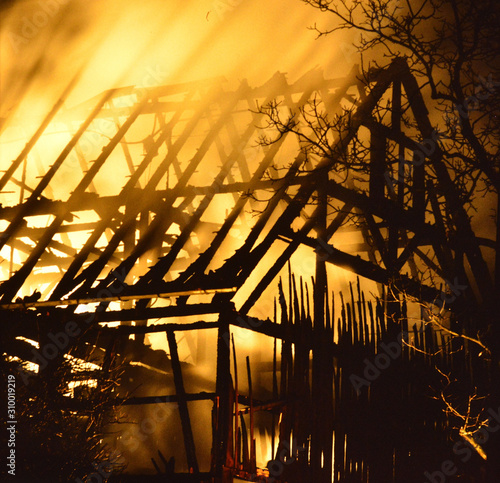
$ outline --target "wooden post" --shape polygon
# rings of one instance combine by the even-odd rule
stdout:
[[[255,475],[256,469],[256,453],[255,449],[254,428],[254,415],[253,400],[252,381],[250,365],[249,357],[247,355],[246,360],[247,370],[249,390],[250,410],[250,473]]]
[[[387,181],[383,178],[386,172],[386,162],[385,158],[386,154],[386,138],[375,128],[371,128],[370,153],[370,162],[369,185],[369,189],[370,197],[376,202],[384,198],[384,189]],[[388,186],[389,190],[394,189],[394,187]]]
[[[178,398],[178,404],[182,427],[187,460],[190,472],[197,474],[199,471],[196,455],[196,451],[186,399],[186,395],[183,383],[180,361],[179,359],[175,334],[172,330],[168,330],[166,333],[169,346],[175,387]]]
[[[329,427],[325,427],[323,419],[324,415],[321,411],[321,407],[329,407],[323,402],[324,395],[329,393],[323,385],[329,380],[325,376],[325,362],[322,339],[325,335],[325,295],[327,283],[326,262],[327,255],[318,249],[316,256],[316,263],[315,282],[313,294],[314,305],[313,338],[312,383],[312,422],[310,463],[311,461],[312,480],[318,482],[329,481],[323,467],[329,467],[331,472],[331,443],[332,435],[326,435]],[[322,179],[318,179],[319,186],[318,193],[317,237],[319,244],[323,247],[326,243],[327,195],[327,188],[328,174],[321,172]]]
[[[226,462],[229,428],[232,410],[230,406],[230,335],[229,325],[231,314],[227,309],[219,314],[219,324],[217,344],[217,360],[216,391],[218,402],[218,406],[216,410],[216,424],[214,430],[212,454],[212,459],[213,463],[212,472],[217,481],[222,481]]]
[[[238,435],[239,429],[238,423],[239,424],[238,418],[239,410],[239,403],[238,399],[239,395],[238,376],[236,353],[234,339],[234,335],[232,335],[233,360],[234,368],[234,425],[235,445],[234,456],[235,466],[238,471],[239,469],[239,458],[240,456]]]

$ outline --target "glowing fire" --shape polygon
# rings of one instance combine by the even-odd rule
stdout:
[[[107,206],[116,210],[79,273],[107,249],[119,224],[127,219],[127,208],[115,201],[160,132],[175,119],[171,132],[144,173],[137,180],[136,187],[167,192],[180,182],[187,167],[220,116],[224,116],[224,104],[207,105],[167,172],[156,179],[154,174],[187,130],[198,105],[211,97],[218,102],[219,88],[229,93],[237,91],[244,76],[252,87],[264,84],[278,69],[294,81],[321,62],[325,67],[325,76],[340,77],[349,70],[350,59],[323,41],[314,42],[314,36],[304,28],[314,23],[317,12],[297,3],[294,15],[282,15],[289,2],[230,2],[222,9],[219,2],[94,2],[53,0],[45,5],[32,1],[13,6],[2,21],[1,41],[5,48],[0,81],[0,98],[5,100],[0,107],[2,169],[7,169],[23,149],[66,88],[71,86],[57,115],[53,117],[1,193],[3,207],[26,203],[41,178],[45,175],[106,90],[119,89],[102,107],[114,113],[97,117],[91,122],[60,168],[40,194],[39,199],[65,202],[140,102],[158,86],[208,79],[188,94],[183,91],[158,96],[159,102],[175,106],[162,118],[146,108],[85,189],[80,201],[108,197],[101,211],[81,208],[66,218],[42,254],[47,261],[36,266],[16,296],[29,297],[35,289],[41,292],[41,301],[48,299],[73,258],[89,239],[92,227],[105,217]],[[255,120],[249,109],[256,108],[241,97],[231,110],[241,114],[232,129],[222,130],[213,140],[188,183],[195,195],[182,209],[192,215],[202,205],[203,191],[219,175],[221,162],[236,152],[238,162],[244,163],[251,176],[256,171],[266,153],[259,144],[259,133],[256,129],[241,146],[234,143]],[[213,240],[219,227],[236,206],[237,198],[228,193],[215,196],[200,218],[199,228],[183,246],[165,280],[176,278]],[[194,390],[212,390],[216,344],[215,330],[195,336],[187,332],[177,340],[180,362],[196,366],[196,377],[185,377]],[[3,280],[7,280],[26,263],[42,231],[53,224],[56,216],[48,211],[42,214],[28,214],[16,242],[2,247],[0,268]],[[237,365],[243,373],[247,354],[258,380],[257,392],[270,392],[270,372],[261,368],[272,362],[273,340],[253,331],[236,327],[232,331],[237,349]],[[205,271],[216,270],[245,242],[255,221],[254,214],[265,209],[270,193],[261,192],[263,199],[250,200]],[[183,232],[179,221],[170,224],[160,245],[143,253],[125,280],[131,284],[143,277]],[[239,310],[262,276],[268,272],[286,244],[277,241],[232,299]],[[295,275],[308,280],[315,274],[316,256],[309,247],[298,247],[291,261]],[[139,227],[128,242],[120,242],[99,278],[105,278],[133,248],[144,233]],[[257,465],[263,468],[272,457],[271,448],[279,443],[265,428],[256,434]],[[262,319],[272,319],[276,287],[267,287],[251,314]],[[287,168],[298,149],[296,140],[287,140],[273,162],[277,171]],[[248,181],[236,162],[221,181],[223,185]],[[329,268],[328,274],[331,285],[345,286],[349,278],[341,268]],[[152,348],[168,351],[164,332],[146,337]],[[204,444],[208,446],[210,421],[204,420],[196,427]],[[97,302],[83,302],[76,308],[75,314],[96,311]],[[69,394],[82,385],[95,386],[95,379],[70,382]],[[127,302],[119,299],[109,302],[110,312],[128,308]],[[248,382],[240,381],[239,394],[249,393]],[[154,307],[167,307],[170,302],[157,297]],[[255,241],[260,243],[269,231],[271,222]],[[146,228],[159,213],[147,213]],[[352,232],[343,235],[346,243],[355,243]],[[200,303],[209,299],[201,294],[189,299]],[[144,446],[144,461],[148,461],[147,452],[156,448]],[[144,395],[160,387],[144,386]],[[130,410],[135,417],[145,419],[141,411]],[[195,321],[187,316],[174,322]],[[180,196],[173,208],[184,203]],[[213,314],[205,319],[209,322],[217,319]],[[102,324],[113,328],[118,322]],[[204,449],[205,464],[210,458]],[[4,219],[0,229],[8,229]],[[86,370],[101,368],[96,364]]]

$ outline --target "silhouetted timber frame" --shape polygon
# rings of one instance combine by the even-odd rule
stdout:
[[[255,413],[271,412],[274,460],[270,463],[268,481],[416,481],[454,456],[450,433],[459,439],[457,422],[430,388],[442,387],[444,375],[457,373],[463,376],[457,395],[483,394],[488,384],[488,360],[479,358],[480,348],[459,337],[449,340],[428,326],[423,333],[408,324],[406,296],[460,313],[478,308],[470,282],[450,305],[447,291],[424,282],[415,259],[429,271],[451,281],[465,273],[464,268],[453,266],[436,192],[427,174],[431,169],[447,205],[454,207],[454,222],[462,229],[459,249],[468,255],[471,276],[480,290],[491,290],[491,280],[477,240],[457,199],[437,141],[422,163],[415,163],[409,176],[388,184],[388,173],[404,171],[405,157],[393,158],[394,151],[421,153],[421,141],[436,138],[416,82],[402,59],[398,59],[363,84],[355,68],[346,79],[326,80],[320,71],[312,71],[291,85],[281,73],[257,89],[244,82],[235,90],[225,90],[221,79],[148,89],[147,95],[125,107],[116,107],[112,100],[134,95],[134,88],[114,89],[78,108],[61,113],[57,121],[69,123],[84,110],[86,118],[34,189],[13,177],[62,105],[60,100],[0,180],[0,190],[10,183],[31,194],[20,205],[0,208],[0,218],[8,223],[0,242],[25,254],[21,264],[11,260],[11,275],[0,287],[2,321],[1,352],[25,362],[35,362],[29,340],[38,342],[40,354],[53,344],[52,333],[65,333],[68,341],[35,377],[49,380],[66,354],[96,363],[102,372],[131,359],[172,374],[176,394],[141,397],[132,395],[107,398],[106,407],[175,402],[179,411],[188,472],[177,475],[171,455],[158,454],[151,464],[159,475],[113,475],[110,481],[231,481],[232,477],[257,478]],[[352,105],[329,155],[318,159],[299,150],[292,162],[280,168],[285,175],[273,177],[272,168],[285,141],[291,134],[284,130],[255,163],[246,160],[243,148],[255,137],[266,113],[258,109],[280,95],[289,110],[299,112],[315,92],[334,114],[344,101]],[[275,339],[271,400],[256,400],[251,382],[247,395],[242,395],[235,377],[246,373],[233,362],[238,349],[231,340],[231,327],[241,327]],[[217,329],[215,391],[186,393],[176,339],[178,332]],[[93,121],[101,118],[114,120],[117,129],[92,163],[79,154],[84,174],[66,200],[48,199],[42,194]],[[358,283],[356,298],[351,287],[350,302],[342,302],[338,319],[328,289],[326,264],[334,264],[379,284],[382,293],[375,303],[366,300]],[[370,163],[365,183],[355,187],[334,177],[337,163],[349,150],[362,128],[369,132]],[[213,401],[211,462],[206,472],[200,469],[188,401]],[[102,196],[90,190],[93,180],[119,146],[131,175],[117,196]],[[401,354],[369,384],[357,389],[351,376],[364,374],[366,361],[375,360],[384,345],[397,341],[401,332],[412,340],[401,344]],[[311,290],[288,269],[287,296],[280,280],[292,256],[303,245],[316,251],[315,274]],[[226,259],[224,245],[248,205],[258,211],[260,194],[273,193],[237,249]],[[161,128],[144,141],[144,155],[139,163],[131,157],[124,136],[145,116],[152,116]],[[360,224],[365,243],[350,252],[333,244],[332,237],[354,219]],[[214,147],[222,166],[210,185],[190,185],[191,176],[203,167]],[[202,217],[214,198],[231,193],[235,203],[218,224],[206,222]],[[266,319],[248,316],[269,286],[277,286],[274,314]],[[181,164],[179,155],[201,121],[207,129],[189,162]],[[165,332],[171,356],[159,355],[144,343],[145,333]],[[390,125],[373,116],[385,95],[392,99]],[[233,299],[256,273],[259,277],[241,307],[236,308]],[[474,452],[461,470],[472,475],[481,470],[482,458]],[[68,396],[66,411],[88,411],[86,399]],[[264,272],[261,263],[278,241],[286,246]],[[48,227],[28,227],[27,217],[53,215]],[[83,246],[74,247],[61,235],[76,232],[87,234]],[[172,323],[170,318],[215,315],[216,320]],[[91,210],[99,216],[96,222],[77,223],[78,213]],[[239,133],[233,117],[242,110],[251,117]],[[402,128],[402,117],[412,115],[416,121],[410,136]],[[196,244],[206,229],[214,233],[210,242]],[[222,130],[229,132],[229,155],[220,139]],[[145,184],[137,186],[149,167],[156,166]],[[170,300],[169,306],[152,307],[152,300]],[[51,284],[40,296],[32,297],[44,282]],[[101,236],[108,235],[106,247],[96,247]],[[247,361],[247,380],[252,381],[251,359]],[[451,317],[451,330],[458,331],[459,320]],[[172,224],[180,227],[177,235],[167,233]],[[117,328],[101,325],[113,321],[122,322]],[[58,267],[58,271],[40,272],[41,267]],[[163,160],[152,163],[166,146]],[[154,318],[166,321],[148,325]]]

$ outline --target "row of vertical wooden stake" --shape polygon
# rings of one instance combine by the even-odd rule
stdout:
[[[279,283],[279,297],[275,305],[274,323],[282,325],[284,333],[279,354],[279,341],[274,340],[272,391],[273,400],[264,402],[254,399],[249,357],[246,358],[249,397],[241,396],[235,344],[232,339],[233,377],[230,406],[231,412],[225,469],[228,475],[255,481],[306,482],[400,482],[423,481],[426,470],[430,472],[453,454],[451,450],[455,420],[445,411],[444,402],[437,396],[443,387],[443,376],[470,366],[470,352],[464,344],[453,342],[427,325],[409,327],[406,301],[396,300],[385,294],[373,301],[367,301],[359,286],[350,288],[349,300],[340,294],[340,312],[335,323],[334,296],[324,305],[324,320],[319,323],[313,320],[308,285],[290,274],[287,295],[283,283]],[[268,464],[267,472],[257,471],[256,442],[266,432],[270,435],[273,459]],[[255,427],[255,412],[271,411],[271,428]],[[465,373],[466,386],[472,388],[474,382],[470,371]],[[470,472],[479,463],[474,456],[473,463],[465,469]]]

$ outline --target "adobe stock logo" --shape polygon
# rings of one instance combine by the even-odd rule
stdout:
[[[404,183],[409,180],[413,172],[411,168],[421,166],[425,161],[425,159],[433,155],[436,150],[439,146],[440,135],[437,130],[433,130],[430,138],[427,138],[418,143],[418,147],[414,150],[412,160],[407,160],[404,156],[400,156],[401,166],[397,174],[397,178],[393,177],[392,173],[389,171],[384,172],[384,177],[389,188],[394,192],[398,183]]]
[[[465,441],[459,441],[454,444],[453,449],[453,453],[460,457],[461,463],[467,463],[471,458],[474,452],[478,452],[486,460],[486,454],[482,447],[488,442],[491,433],[496,433],[500,428],[500,406],[496,412],[491,407],[488,411],[489,418],[487,424],[483,426],[473,433],[467,433],[464,437]],[[443,461],[439,469],[432,472],[424,471],[425,483],[446,483],[447,477],[451,477],[457,474],[458,468],[452,460],[448,459]]]
[[[277,456],[277,459],[269,461],[267,466],[269,471],[269,483],[276,482],[283,473],[286,466],[291,464],[307,452],[307,447],[297,445],[297,440],[294,438],[291,446],[289,441],[280,441],[281,450]]]
[[[62,6],[69,2],[68,0],[44,0],[37,3],[38,8],[28,15],[24,15],[21,20],[20,28],[17,33],[12,32],[8,32],[7,36],[15,53],[19,53],[22,47],[28,44],[32,40],[36,38],[39,34],[49,23],[51,18],[55,17],[59,12]]]
[[[209,16],[212,11],[214,12],[216,16],[218,21],[222,21],[225,16],[237,8],[244,0],[215,0],[213,4],[212,3],[212,8],[207,14],[207,20],[209,20]]]
[[[397,336],[396,341],[387,342],[389,343],[382,342],[379,344],[380,352],[374,357],[373,361],[367,358],[363,360],[364,366],[363,377],[352,373],[349,377],[349,380],[355,389],[358,395],[361,393],[361,390],[364,386],[369,387],[381,374],[385,370],[390,366],[392,362],[400,357],[402,352],[402,347],[403,341],[407,343],[409,339],[408,333],[403,331]]]

